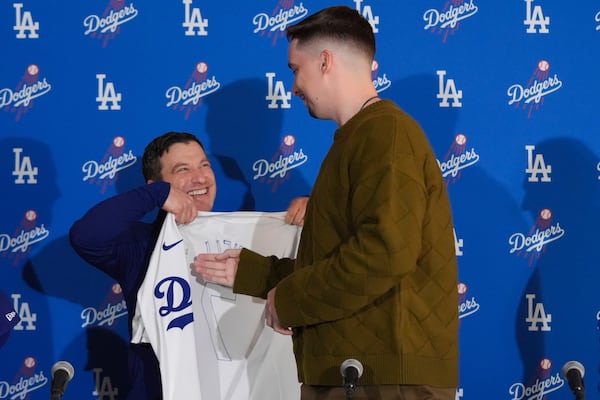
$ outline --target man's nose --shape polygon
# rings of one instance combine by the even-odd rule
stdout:
[[[197,169],[193,171],[193,176],[192,174],[193,181],[198,182],[205,182],[207,177],[207,174],[205,170],[203,169]]]

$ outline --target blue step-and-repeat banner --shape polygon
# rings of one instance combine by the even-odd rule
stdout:
[[[291,94],[293,77],[287,67],[286,27],[335,2],[311,0],[215,1],[202,0],[146,1],[96,0],[68,2],[14,0],[0,2],[0,181],[3,215],[0,219],[0,288],[8,295],[21,319],[0,351],[0,400],[49,398],[52,365],[59,360],[71,361],[76,370],[64,399],[121,399],[129,391],[126,377],[127,313],[119,285],[78,258],[68,244],[68,229],[90,206],[112,195],[142,184],[141,155],[149,139],[168,131],[195,132],[205,144],[217,175],[218,191],[215,210],[283,211],[294,197],[308,194],[332,140],[335,123],[311,119],[301,101]],[[455,0],[348,0],[340,2],[359,10],[372,25],[378,44],[372,80],[381,97],[392,99],[419,121],[433,144],[452,202],[459,269],[460,355],[460,384],[455,398],[465,400],[559,400],[573,397],[560,368],[571,359],[584,364],[587,398],[600,398],[600,248],[598,236],[600,221],[600,1],[517,0],[507,1]]]

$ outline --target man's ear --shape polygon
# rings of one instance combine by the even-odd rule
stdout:
[[[331,64],[332,58],[332,54],[330,50],[326,49],[325,49],[323,50],[322,50],[319,57],[320,57],[320,69],[323,73],[324,72],[328,70]]]
[[[154,183],[154,180],[150,179],[148,179],[147,181],[147,185],[148,184]]]

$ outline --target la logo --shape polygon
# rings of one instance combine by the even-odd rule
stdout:
[[[99,399],[104,399],[117,400],[118,393],[119,391],[117,387],[113,387],[111,380],[109,376],[101,376],[103,369],[101,368],[95,368],[93,369],[95,384],[95,389],[92,394]]]
[[[444,83],[444,78],[446,74],[446,70],[438,70],[436,72],[439,78],[439,91],[436,98],[443,100],[439,104],[440,107],[450,107],[449,99],[452,98],[452,107],[462,107],[462,103],[460,101],[462,98],[462,90],[457,90],[453,79],[448,79],[446,83]]]
[[[281,108],[286,109],[292,108],[289,102],[291,99],[291,93],[288,91],[286,91],[282,81],[278,81],[274,82],[275,73],[269,72],[265,74],[268,79],[268,93],[265,100],[271,100],[267,107],[270,109],[275,109],[280,108],[276,101],[282,101]]]
[[[22,3],[14,3],[13,5],[16,13],[14,30],[17,31],[16,37],[17,39],[34,38],[39,38],[38,32],[39,28],[39,22],[33,22],[32,15],[30,11],[21,12],[23,5]],[[25,34],[25,31],[29,31],[28,35]]]
[[[22,148],[13,148],[13,152],[15,155],[15,168],[12,173],[16,177],[15,184],[37,184],[38,167],[32,167],[31,160],[29,156],[25,156],[21,159]],[[24,176],[29,176],[25,183]]]
[[[367,5],[361,11],[361,4],[364,0],[354,0],[354,1],[356,5],[356,10],[369,22],[372,27],[373,33],[378,33],[379,16],[373,16],[373,12],[372,11],[371,6]]]
[[[550,24],[550,18],[544,16],[541,6],[537,5],[532,9],[531,5],[534,0],[523,0],[527,3],[526,8],[526,18],[524,21],[524,25],[528,26],[526,33],[549,33],[548,25]],[[539,29],[536,29],[536,26],[539,26]]]
[[[539,302],[534,304],[536,296],[535,294],[525,294],[528,302],[528,315],[526,319],[526,322],[531,324],[527,327],[529,331],[536,331],[540,330],[537,324],[542,324],[541,331],[551,331],[551,328],[549,324],[552,320],[552,315],[546,313],[544,307],[543,303]]]
[[[184,35],[189,36],[207,36],[208,34],[206,29],[208,26],[208,19],[203,19],[201,13],[200,9],[197,7],[191,9],[192,0],[183,0],[183,4],[185,5],[185,22],[181,25],[187,29]],[[198,29],[197,34],[193,29]]]
[[[526,170],[526,173],[530,174],[528,178],[529,182],[539,182],[538,174],[542,174],[541,182],[551,182],[551,178],[549,175],[552,171],[551,165],[546,165],[544,158],[542,154],[536,154],[535,159],[533,158],[534,154],[535,146],[531,145],[526,145],[525,147],[528,153],[528,166]]]
[[[122,97],[121,93],[116,93],[114,83],[110,82],[104,83],[104,79],[106,78],[106,74],[95,74],[98,81],[98,95],[96,101],[100,103],[97,110],[108,110],[108,102],[111,102],[110,110],[120,110],[121,108],[119,103]]]
[[[456,256],[462,256],[463,254],[463,249],[462,251],[463,245],[463,239],[458,239],[455,228],[453,229],[455,245],[455,250]]]
[[[21,331],[25,330],[29,331],[36,330],[35,322],[37,322],[37,313],[32,313],[28,302],[19,302],[20,297],[21,299],[21,294],[12,294],[11,296],[13,300],[13,308],[18,314],[21,319],[17,325],[15,325],[13,329],[17,331]]]

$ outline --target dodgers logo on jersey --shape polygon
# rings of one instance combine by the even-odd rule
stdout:
[[[188,282],[183,278],[176,276],[171,276],[163,279],[155,285],[154,296],[158,299],[164,299],[163,305],[158,309],[160,317],[164,318],[169,316],[174,313],[175,315],[168,324],[167,329],[179,328],[183,330],[186,326],[194,321],[192,309],[191,288]]]
[[[51,91],[52,85],[48,83],[46,78],[40,79],[40,68],[35,64],[31,64],[27,68],[24,74],[14,90],[7,88],[0,89],[0,108],[4,108],[5,112],[11,112],[15,113],[17,122],[20,121],[22,115],[30,111],[33,107],[35,99],[47,94]]]

